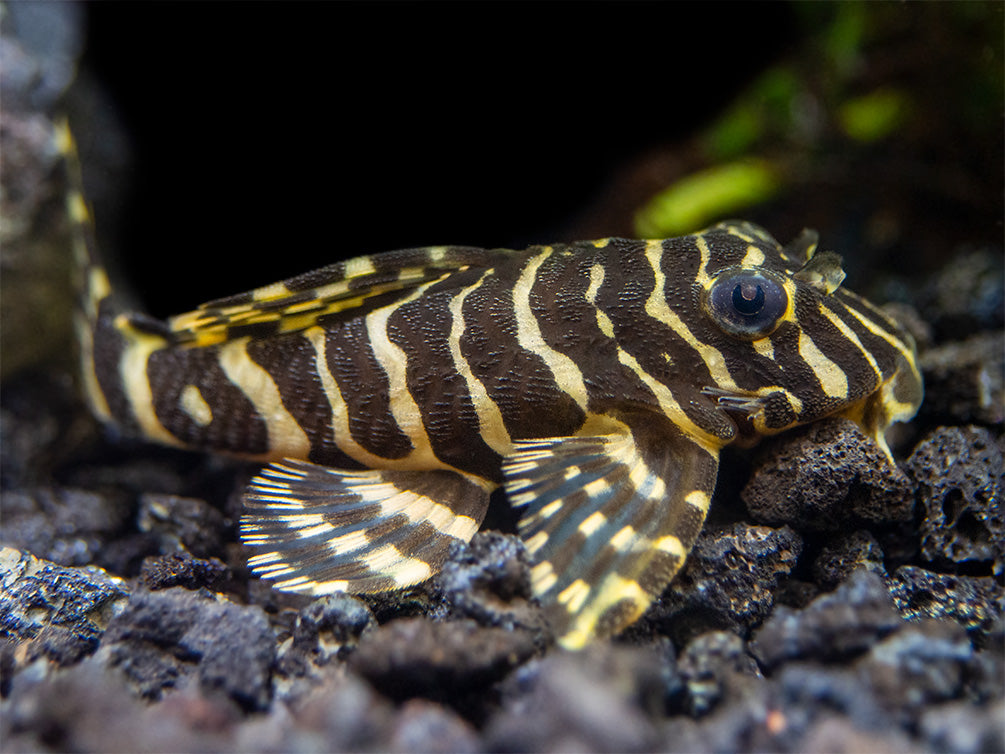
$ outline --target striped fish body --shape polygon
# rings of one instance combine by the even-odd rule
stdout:
[[[852,417],[880,442],[889,423],[911,417],[921,400],[921,384],[910,340],[870,304],[839,287],[843,274],[836,254],[815,254],[815,236],[806,232],[786,248],[750,223],[724,223],[692,236],[656,241],[612,239],[515,251],[452,247],[409,250],[349,260],[252,292],[219,300],[164,322],[120,310],[89,240],[89,217],[81,196],[72,194],[69,208],[82,227],[77,253],[87,274],[80,330],[85,381],[96,414],[133,432],[171,444],[257,458],[268,464],[246,489],[242,537],[256,551],[251,568],[281,588],[313,594],[381,591],[415,584],[435,574],[453,542],[470,539],[485,514],[489,493],[501,484],[520,513],[520,534],[536,560],[531,577],[563,645],[579,648],[594,636],[613,634],[637,619],[680,568],[701,528],[716,479],[719,450],[729,442],[774,433],[830,415]]]

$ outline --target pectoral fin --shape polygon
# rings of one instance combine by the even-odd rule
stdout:
[[[555,438],[517,443],[515,453],[504,461],[505,486],[513,505],[524,506],[519,532],[537,562],[532,571],[533,590],[545,603],[560,643],[569,648],[580,648],[593,637],[615,634],[637,619],[680,569],[704,521],[716,477],[717,456],[672,428],[658,432],[638,429],[604,436]]]
[[[452,542],[469,540],[484,518],[490,490],[478,480],[448,471],[338,471],[306,462],[289,460],[267,466],[250,484],[244,496],[246,512],[241,521],[241,536],[246,545],[262,551],[248,560],[253,571],[261,577],[275,580],[275,588],[312,594],[325,594],[339,591],[363,593],[384,591],[416,584],[437,573]]]

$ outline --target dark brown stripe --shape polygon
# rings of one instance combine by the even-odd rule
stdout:
[[[710,276],[723,269],[738,265],[747,254],[749,243],[723,230],[719,229],[696,235],[664,240],[664,270],[669,277],[671,270],[686,261],[688,268],[687,273],[677,273],[685,276],[688,281],[696,280],[700,259],[700,252],[697,247],[698,237],[703,238],[709,250],[709,257],[706,270]],[[763,242],[753,244],[765,252],[765,260],[778,258],[778,251]],[[749,233],[745,228],[740,230]],[[769,262],[765,266],[772,266]]]
[[[254,299],[251,291],[231,295],[212,300],[201,305],[198,310],[207,312],[209,314],[217,314],[221,309],[234,306],[250,304]]]
[[[250,308],[257,311],[282,313],[289,306],[314,300],[316,297],[314,289],[301,291],[291,292],[275,298],[256,301],[250,305]]]
[[[331,284],[345,279],[345,262],[338,262],[327,266],[300,274],[284,281],[285,287],[292,292],[305,291],[310,291],[315,288]]]
[[[378,502],[358,507],[348,511],[340,510],[324,511],[321,516],[325,522],[337,527],[352,526],[361,523],[375,520],[381,512],[381,507]],[[305,512],[316,512],[310,509],[305,508]],[[339,493],[347,498],[347,494]],[[362,500],[357,495],[356,500]]]
[[[456,540],[441,533],[433,525],[426,521],[421,521],[401,528],[385,541],[375,544],[379,547],[384,544],[393,544],[404,557],[419,559],[433,566],[443,562],[446,556],[450,543]]]
[[[586,416],[573,399],[557,386],[549,369],[541,357],[523,348],[517,341],[517,326],[513,306],[512,289],[526,260],[522,258],[498,268],[497,274],[487,277],[481,285],[466,297],[462,311],[466,327],[460,341],[461,353],[468,363],[474,376],[482,382],[489,396],[498,406],[508,433],[514,439],[570,435],[581,426]]]
[[[638,606],[631,599],[623,599],[604,611],[598,619],[594,628],[595,634],[599,637],[605,637],[618,632],[622,630],[630,620],[636,616]]]
[[[666,277],[666,289],[674,291],[674,295],[683,296],[685,301],[691,299],[691,285],[698,277],[701,260],[701,252],[697,245],[699,235],[664,239],[661,244],[661,254],[660,269]],[[734,247],[740,240],[723,233],[712,233],[703,235],[710,250],[710,260],[729,266],[739,253]]]
[[[550,592],[557,594],[578,578],[582,578],[593,587],[597,585],[604,572],[595,566],[597,559],[602,550],[608,547],[607,541],[627,523],[633,523],[641,501],[633,495],[634,488],[627,478],[628,469],[622,465],[606,479],[611,485],[610,498],[603,502],[587,499],[585,493],[579,492],[569,496],[567,504],[554,514],[543,528],[549,532],[549,540],[537,555],[550,562],[558,578]],[[605,526],[588,538],[578,529],[586,518],[598,509],[609,518]]]
[[[251,340],[246,347],[249,358],[268,372],[278,389],[283,405],[308,437],[311,447],[308,460],[321,465],[352,469],[363,467],[341,451],[333,441],[332,410],[318,375],[315,350],[307,339],[298,333],[260,340]]]
[[[772,336],[772,342],[775,362],[779,365],[784,365],[783,377],[776,384],[790,387],[802,403],[801,417],[818,416],[837,406],[836,402],[825,395],[816,374],[805,362],[799,352],[798,345],[798,337],[799,327],[793,323],[783,322]],[[762,387],[765,383],[761,381],[757,387]]]
[[[389,339],[405,352],[407,389],[418,406],[433,451],[440,460],[462,470],[501,482],[500,457],[482,440],[478,417],[463,377],[455,371],[449,345],[452,318],[448,307],[458,288],[473,282],[481,273],[459,276],[456,286],[446,290],[431,289],[418,298],[397,308],[388,319],[387,330]]]
[[[700,397],[700,385],[715,384],[701,355],[666,324],[648,315],[644,309],[655,287],[655,276],[645,254],[644,243],[619,240],[604,248],[605,277],[596,298],[597,305],[612,321],[615,338],[622,349],[633,356],[641,368],[654,379],[668,387],[687,416],[697,425],[716,435],[729,438],[735,430],[720,414],[707,411],[707,402]],[[619,401],[611,402],[621,410],[634,405],[648,405],[658,411],[658,402],[648,387],[629,369],[621,367],[619,379],[612,385]],[[670,308],[687,322],[687,313],[699,296],[694,279],[685,279],[679,274],[667,273],[665,290]],[[690,263],[695,261],[698,252],[691,246],[665,250],[663,254],[676,253],[691,257]]]
[[[578,557],[587,539],[581,533],[575,532],[570,536],[556,543],[555,548],[548,548],[548,554],[537,553],[539,558],[550,563],[557,579],[547,593],[549,595],[556,595],[560,593],[574,581],[584,575],[577,565],[577,561],[584,565],[589,562],[587,559]],[[590,582],[591,587],[596,585]]]
[[[651,529],[645,529],[646,519],[644,514],[630,522],[637,531],[654,540],[670,533],[679,538],[686,549],[690,549],[703,525],[705,513],[686,502],[685,498],[693,491],[702,491],[711,496],[717,480],[718,459],[696,444],[674,426],[660,427],[653,423],[638,422],[632,427],[637,447],[650,472],[660,477],[665,482],[667,498],[654,507],[658,514],[651,519]]]
[[[375,520],[367,526],[366,531],[368,546],[358,551],[353,557],[362,558],[384,543],[379,540],[397,541],[402,534],[416,526],[410,522],[408,516],[404,513],[398,513],[387,517]]]
[[[859,338],[865,348],[874,358],[884,377],[889,377],[900,367],[904,357],[903,351],[890,344],[887,340],[873,333],[850,312],[843,307],[837,305],[835,312]],[[857,311],[868,320],[901,342],[904,336],[862,303],[858,297],[850,292],[838,291],[844,294],[839,298],[846,308]]]
[[[574,536],[579,540],[575,554],[579,567],[562,580],[566,586],[578,577],[583,579],[592,586],[598,586],[611,570],[630,574],[633,569],[631,565],[649,556],[644,553],[618,553],[608,544],[611,538],[626,526],[631,525],[639,537],[650,537],[661,528],[661,522],[664,517],[664,501],[640,496],[627,478],[627,468],[620,482],[615,482],[615,489],[610,500],[600,506],[591,506],[578,522],[577,526],[598,508],[607,520],[603,527],[595,532],[587,539],[580,533]],[[557,559],[572,562],[563,546]]]
[[[796,314],[797,320],[803,331],[810,335],[814,343],[821,352],[839,367],[846,377],[848,386],[848,403],[871,393],[877,385],[877,379],[873,368],[860,349],[843,335],[837,327],[820,312],[818,301],[798,297],[797,301]],[[884,358],[884,352],[891,350],[889,344],[880,340],[885,347],[881,347],[878,339],[871,335],[864,338],[860,335],[862,342],[880,364]],[[848,324],[858,334],[863,332]]]
[[[115,311],[109,298],[100,301],[97,321],[92,325],[93,349],[93,363],[98,384],[107,402],[111,416],[118,425],[128,433],[136,434],[141,430],[134,415],[119,372],[119,364],[127,343],[123,335],[114,324]]]
[[[446,248],[439,262],[432,261],[430,248],[426,247],[400,250],[377,255],[370,258],[377,272],[396,272],[403,268],[428,266],[443,270],[464,266],[476,267],[483,270],[514,256],[525,256],[525,252],[517,252],[499,249],[486,249],[468,246],[450,246]]]
[[[405,389],[405,386],[391,386],[387,376],[373,354],[364,320],[354,319],[326,329],[326,356],[329,370],[337,383],[347,408],[350,433],[354,441],[368,451],[384,458],[393,459],[405,457],[411,452],[413,446],[410,440],[398,426],[390,409],[390,390]]]
[[[758,354],[752,343],[739,341],[720,331],[706,341],[723,355],[728,372],[738,387],[745,390],[755,391],[767,385],[788,385],[791,377],[786,377],[787,370],[783,369],[780,361],[770,359]],[[773,346],[782,341],[795,335],[793,324],[785,322],[770,336]]]
[[[250,400],[226,376],[219,364],[217,347],[200,348],[168,348],[153,352],[148,362],[147,369],[156,415],[166,429],[188,445],[241,454],[259,454],[269,451],[266,423],[258,414]],[[181,407],[181,392],[189,385],[195,385],[212,411],[212,421],[206,426],[199,425]]]
[[[227,327],[227,340],[237,340],[243,337],[248,337],[255,341],[262,341],[273,336],[278,334],[280,325],[280,319],[272,319],[267,321],[246,323]]]
[[[614,404],[632,401],[631,389],[640,390],[647,399],[652,399],[652,394],[633,373],[619,362],[616,342],[600,330],[594,306],[585,299],[590,282],[590,268],[602,260],[593,245],[577,245],[569,248],[574,254],[564,254],[560,248],[540,265],[530,293],[530,306],[545,342],[553,349],[569,357],[581,371],[587,389],[588,407],[591,411],[600,412],[611,410]]]
[[[664,503],[669,508],[661,530],[653,535],[657,538],[666,534],[672,534],[680,539],[686,551],[690,550],[701,531],[706,517],[706,513],[686,502],[685,497],[695,489],[703,490],[711,497],[715,484],[715,472],[718,464],[714,461],[711,465],[712,478],[708,486],[702,487],[698,486],[682,488],[679,494],[673,496],[672,500]]]

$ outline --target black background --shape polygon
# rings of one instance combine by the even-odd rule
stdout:
[[[729,101],[752,77],[783,55],[793,39],[791,8],[781,4],[573,3],[456,4],[394,3],[143,3],[89,3],[84,66],[102,85],[127,135],[132,169],[118,214],[122,225],[107,235],[117,248],[109,250],[152,312],[164,317],[205,300],[261,285],[346,257],[412,246],[451,243],[509,247],[564,239],[566,220],[592,198],[619,165],[656,145],[688,136]]]

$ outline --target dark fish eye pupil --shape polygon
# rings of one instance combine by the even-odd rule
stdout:
[[[724,271],[712,284],[704,301],[706,311],[720,328],[735,336],[751,339],[761,338],[773,332],[785,316],[789,301],[783,282],[771,271],[733,269]]]
[[[749,280],[736,283],[732,295],[732,303],[737,312],[746,316],[757,314],[763,308],[765,301],[765,294],[763,289],[757,282]]]

